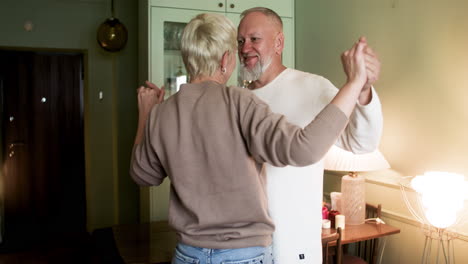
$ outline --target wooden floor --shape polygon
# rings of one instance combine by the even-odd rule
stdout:
[[[88,264],[107,264],[122,263],[116,251],[113,251],[113,240],[109,237],[107,237],[101,232],[97,238],[94,235],[84,234],[75,235],[60,239],[55,239],[51,241],[46,241],[32,245],[7,245],[4,242],[0,248],[0,264],[69,264]]]
[[[55,247],[57,248],[40,248],[21,251],[10,253],[4,253],[0,254],[0,264],[16,264],[29,263],[33,264],[60,263],[100,263],[96,260],[93,260],[92,257],[81,249],[75,248]]]

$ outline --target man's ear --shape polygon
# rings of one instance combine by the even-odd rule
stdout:
[[[284,34],[283,32],[279,32],[276,37],[275,40],[275,53],[279,55],[281,55],[284,48]]]

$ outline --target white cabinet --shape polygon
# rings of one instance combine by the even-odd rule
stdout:
[[[283,17],[293,17],[294,11],[294,1],[292,0],[254,0],[151,0],[150,3],[151,6],[167,7],[188,9],[208,11],[232,13],[241,13],[245,10],[250,8],[259,6],[263,7],[267,7],[273,10]]]
[[[285,1],[279,0],[259,0],[255,1],[239,0],[222,0],[218,1],[208,0],[197,1],[191,0],[140,0],[139,5],[139,82],[149,80],[158,85],[165,85],[167,97],[177,91],[177,77],[180,71],[185,75],[185,70],[180,53],[180,37],[184,27],[192,18],[201,13],[212,12],[226,15],[237,26],[240,20],[240,13],[246,9],[257,6],[264,6],[272,9],[282,16],[284,26],[285,46],[283,53],[283,63],[288,67],[294,68],[294,21],[293,14],[294,0]],[[141,218],[143,222],[167,219],[169,194],[169,181],[167,178],[162,186],[141,188],[140,203]],[[237,69],[229,80],[228,85],[237,85]]]

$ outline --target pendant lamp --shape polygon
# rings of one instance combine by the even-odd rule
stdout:
[[[97,31],[97,39],[98,43],[101,47],[107,51],[111,52],[115,52],[119,51],[124,48],[127,42],[128,36],[128,32],[124,24],[121,23],[114,15],[114,2],[115,1],[111,0],[111,10],[112,16],[104,21],[99,27]]]

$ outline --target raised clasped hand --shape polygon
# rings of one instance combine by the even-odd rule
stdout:
[[[151,110],[154,105],[157,104],[161,103],[164,99],[164,91],[163,87],[159,88],[154,84],[146,80],[145,85],[146,86],[141,86],[137,89],[138,99],[138,106],[140,114],[148,114]]]
[[[379,78],[381,66],[381,64],[377,56],[377,55],[372,48],[368,45],[366,45],[366,46],[364,50],[366,66],[367,74],[367,79],[366,86],[372,86]],[[360,37],[360,41],[364,42],[367,44],[367,41],[365,37]]]
[[[364,38],[360,38],[358,42],[357,42],[348,50],[342,53],[341,57],[343,68],[346,74],[348,82],[356,82],[362,88],[366,83],[368,78],[364,51],[367,47],[367,43]]]

